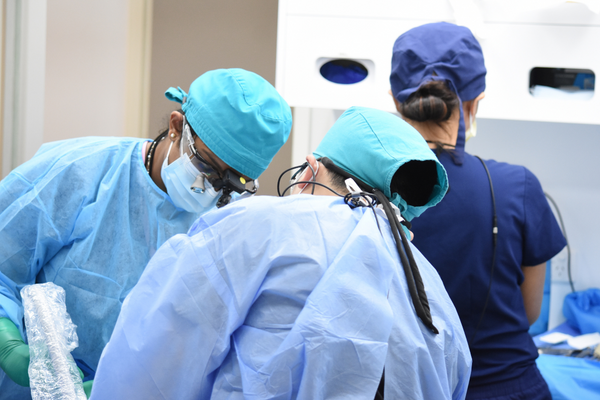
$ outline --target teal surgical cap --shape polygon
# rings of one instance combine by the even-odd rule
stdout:
[[[439,203],[448,189],[448,181],[445,169],[439,162],[422,137],[414,128],[400,118],[384,111],[359,107],[352,107],[343,113],[326,135],[314,153],[315,157],[327,157],[337,166],[369,185],[382,191],[392,203],[399,208],[404,218],[409,221],[423,213],[426,209]],[[401,166],[412,161],[435,161],[437,173],[437,181],[427,203],[420,206],[409,205],[398,193],[392,193],[390,188],[393,176]]]
[[[164,95],[170,100],[181,103],[187,120],[198,136],[215,155],[236,171],[253,179],[257,179],[268,166],[275,155],[287,140],[291,129],[292,119],[291,111],[288,105],[271,84],[257,74],[241,69],[219,69],[204,73],[192,83],[187,94],[180,88],[169,88]]]

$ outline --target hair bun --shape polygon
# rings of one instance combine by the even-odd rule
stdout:
[[[415,92],[409,96],[405,102],[400,104],[399,111],[405,118],[420,122],[431,121],[436,123],[447,121],[458,106],[459,102],[457,95],[442,81],[431,81],[424,84]]]

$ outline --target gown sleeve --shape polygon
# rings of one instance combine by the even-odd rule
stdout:
[[[218,243],[211,239],[206,240],[203,231],[193,236],[182,234],[172,237],[154,255],[138,283],[126,298],[111,338],[102,354],[94,382],[92,399],[132,398],[159,399],[209,398],[216,373],[230,349],[230,336],[243,322],[266,271],[254,270],[237,277],[248,283],[240,290],[235,290],[222,261]],[[177,365],[179,368],[165,368],[165,365]]]
[[[78,170],[77,162],[61,158],[57,151],[45,151],[43,147],[37,156],[16,169],[0,182],[0,317],[10,318],[20,330],[24,338],[23,311],[20,290],[27,285],[34,284],[41,269],[62,247],[67,245],[79,211],[86,199],[94,195],[89,190],[93,176]]]

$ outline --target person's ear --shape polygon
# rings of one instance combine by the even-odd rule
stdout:
[[[311,154],[306,157],[306,161],[311,165],[315,173],[315,179],[318,174],[318,162],[314,156],[314,155]],[[314,178],[313,177],[312,170],[311,172],[310,168],[307,168],[309,173],[310,173],[310,179]]]
[[[300,181],[308,181],[313,180],[313,170],[315,180],[319,172],[318,169],[318,162],[314,156],[309,154],[306,158],[306,162],[308,162],[312,168],[312,171],[310,167],[305,168],[304,172],[302,174]],[[301,184],[303,185],[298,185],[302,188],[307,185],[305,184]]]
[[[183,116],[179,111],[174,111],[170,114],[169,123],[169,131],[168,135],[170,140],[174,142],[178,142],[181,138],[183,127]]]
[[[473,103],[470,111],[473,117],[473,119],[475,119],[478,109],[478,105],[480,100],[482,100],[485,96],[485,92],[483,92],[477,96],[473,101]]]
[[[171,143],[173,144],[172,148],[168,156],[170,164],[179,158],[180,155],[179,146],[182,135],[183,119],[183,115],[177,111],[173,111],[170,115],[169,122],[169,128],[167,136],[170,142],[165,141],[166,144],[169,144],[165,147],[169,148]]]
[[[311,181],[313,178],[313,171],[314,169],[315,176],[314,174],[315,180],[319,173],[318,168],[318,162],[313,155],[308,155],[305,160],[313,167],[312,171],[310,167],[306,167],[297,181]],[[303,189],[308,185],[308,183],[303,183],[294,186],[296,187],[295,191],[299,191]],[[294,190],[291,191],[294,193]]]

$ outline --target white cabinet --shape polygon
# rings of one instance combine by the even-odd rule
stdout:
[[[439,21],[455,22],[454,10],[449,0],[376,0],[372,1],[326,0],[280,0],[279,8],[276,86],[291,106],[315,108],[342,109],[357,105],[394,111],[393,101],[388,93],[393,43],[400,34],[418,25]],[[481,9],[485,37],[480,39],[488,71],[487,78],[486,98],[481,104],[478,116],[487,118],[595,124],[600,124],[600,95],[596,92],[589,100],[534,98],[529,91],[531,70],[536,67],[582,69],[593,71],[596,75],[600,74],[600,15],[593,13],[584,4],[566,3],[540,10],[528,10],[524,7],[510,5],[521,4],[514,1],[499,2],[491,0],[470,1]],[[328,81],[318,72],[324,63],[334,59],[348,59],[360,62],[369,71],[366,80],[353,84],[339,84]],[[462,1],[453,0],[454,5]]]

